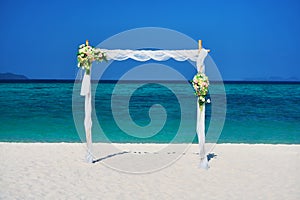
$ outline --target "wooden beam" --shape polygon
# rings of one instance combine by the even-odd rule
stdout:
[[[198,40],[198,46],[199,52],[202,48],[202,40]],[[210,52],[209,48],[208,50],[207,48],[207,52]]]
[[[198,46],[199,52],[202,48],[202,40],[198,40]]]

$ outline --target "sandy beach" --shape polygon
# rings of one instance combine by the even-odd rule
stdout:
[[[197,155],[198,145],[193,145],[184,153],[174,150],[156,151],[164,145],[154,144],[114,144],[119,148],[114,152],[110,152],[101,145],[103,155],[93,164],[84,163],[85,148],[83,144],[69,143],[0,143],[0,199],[281,199],[300,199],[300,175],[299,171],[300,165],[300,145],[259,145],[237,144],[217,144],[211,152],[210,166],[209,170],[198,169],[199,155]],[[139,170],[150,165],[151,159],[162,160],[176,160],[171,164],[163,167],[154,172],[138,174],[122,172],[122,170],[135,169]]]

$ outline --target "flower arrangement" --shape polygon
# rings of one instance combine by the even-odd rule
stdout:
[[[107,61],[107,59],[105,53],[100,50],[101,49],[95,48],[89,45],[88,41],[86,41],[86,44],[81,44],[78,49],[77,58],[78,62],[78,66],[86,71],[86,74],[90,74],[91,66],[93,61],[95,61],[102,62],[103,60]]]
[[[191,82],[192,82],[193,87],[195,91],[195,95],[198,96],[198,102],[201,109],[205,103],[210,103],[210,99],[206,99],[206,98],[208,91],[209,81],[207,76],[203,73],[200,72],[196,74]]]

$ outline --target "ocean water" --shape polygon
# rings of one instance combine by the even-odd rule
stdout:
[[[93,120],[93,141],[126,142],[140,142],[167,143],[173,140],[179,129],[184,134],[177,142],[189,142],[184,139],[185,135],[195,143],[197,142],[195,127],[196,121],[195,104],[196,98],[191,87],[186,83],[147,83],[140,86],[141,83],[125,83],[119,84],[119,90],[112,95],[116,87],[116,83],[104,83],[92,85],[95,93]],[[80,142],[84,135],[83,121],[84,107],[84,98],[79,95],[79,85],[71,82],[50,82],[4,83],[0,83],[0,142]],[[243,83],[225,83],[227,103],[226,117],[224,126],[217,141],[219,143],[241,143],[300,144],[300,83]],[[156,128],[164,118],[165,115],[165,124],[154,134],[149,134],[152,130],[146,128],[142,129],[135,129],[131,127],[134,123],[140,126],[147,126],[151,121]],[[206,106],[206,129],[211,125],[211,112],[214,101]],[[127,127],[130,133],[119,127],[119,123]],[[152,105],[162,105],[151,110]],[[116,104],[110,103],[113,97]],[[116,117],[120,120],[118,123]],[[207,139],[210,142],[209,135]]]

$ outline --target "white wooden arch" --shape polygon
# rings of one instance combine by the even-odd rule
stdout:
[[[116,50],[100,49],[100,51],[105,53],[107,60],[116,60],[120,61],[128,59],[131,59],[139,61],[146,61],[152,59],[158,61],[163,61],[167,60],[171,58],[177,61],[184,61],[189,60],[195,62],[197,67],[197,71],[204,73],[205,71],[204,61],[210,50],[202,48],[202,41],[198,40],[199,48],[194,50],[126,50],[114,49]],[[87,148],[87,152],[86,161],[93,164],[92,147],[92,131],[91,133],[92,125],[92,120],[91,115],[92,111],[91,96],[91,77],[89,73],[85,73],[82,82],[81,91],[80,95],[85,96],[85,116],[84,123],[86,136]],[[205,103],[201,109],[197,102],[197,121],[196,130],[198,138],[199,144],[200,163],[200,167],[205,169],[209,168],[208,163],[207,155],[205,151]],[[86,44],[88,47],[88,40]]]

